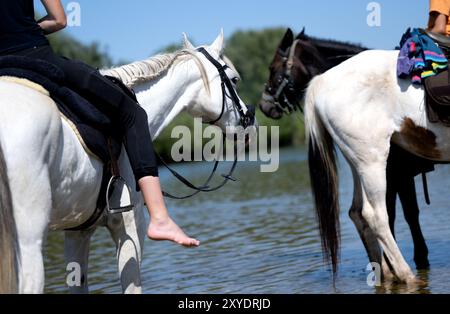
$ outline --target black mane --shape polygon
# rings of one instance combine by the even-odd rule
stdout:
[[[360,44],[353,43],[347,42],[343,42],[335,40],[327,39],[321,39],[313,37],[308,37],[309,41],[314,44],[317,48],[319,50],[331,51],[335,51],[350,54],[357,54],[368,49]]]
[[[305,64],[314,75],[320,74],[350,58],[368,49],[360,44],[351,43],[328,39],[322,39],[305,35],[299,37],[299,39],[303,41],[303,49],[310,51],[310,54],[314,55],[313,60],[309,59]]]

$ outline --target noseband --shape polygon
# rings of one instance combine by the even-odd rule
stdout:
[[[299,94],[292,103],[287,94],[288,91],[291,95],[295,95],[296,93],[295,83],[292,77],[292,70],[294,66],[295,51],[297,46],[300,41],[301,40],[297,39],[293,43],[290,49],[287,57],[283,57],[286,63],[286,69],[283,75],[281,75],[278,79],[279,86],[273,96],[265,95],[262,97],[272,98],[270,99],[265,99],[272,101],[276,106],[279,110],[287,114],[291,114],[293,112],[298,110],[302,111],[302,108],[300,104]],[[310,77],[310,73],[306,67],[300,61],[299,66],[302,72]],[[272,87],[268,87],[268,92],[272,91]],[[283,103],[279,102],[282,98]]]

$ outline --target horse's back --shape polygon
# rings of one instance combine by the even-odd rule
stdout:
[[[326,103],[330,106],[346,105],[353,102],[355,106],[359,103],[368,103],[377,99],[381,99],[383,94],[387,97],[400,91],[399,82],[396,73],[396,66],[398,55],[398,51],[377,50],[367,50],[351,58],[313,79],[310,84],[307,91],[307,98],[310,98],[313,93],[316,102],[325,104]]]
[[[397,81],[396,72],[396,67],[398,56],[398,51],[380,50],[368,50],[360,53],[336,66],[317,77],[318,79],[325,80],[330,84],[341,85],[351,85],[358,84],[361,80],[366,81],[368,80],[379,79],[378,77],[382,77],[386,79]]]
[[[310,112],[310,116],[315,117],[311,112],[315,112],[319,115],[321,120],[330,132],[338,134],[352,134],[353,138],[347,141],[371,141],[367,137],[375,132],[383,133],[387,139],[398,127],[396,123],[404,117],[405,113],[418,111],[420,100],[420,90],[415,90],[407,80],[399,80],[396,73],[396,67],[398,56],[398,51],[369,50],[361,53],[313,79],[306,93],[305,111]]]
[[[336,135],[351,134],[343,142],[349,143],[356,142],[355,147],[364,143],[369,143],[374,146],[380,143],[388,144],[391,140],[405,149],[423,158],[439,161],[449,161],[450,151],[448,145],[449,129],[441,124],[429,122],[424,106],[425,102],[423,87],[415,86],[409,78],[401,79],[397,77],[397,67],[398,51],[368,51],[360,54],[314,79],[306,92],[305,111],[311,119],[317,118],[313,115],[317,113],[320,119],[330,132]],[[426,147],[419,151],[418,146]]]

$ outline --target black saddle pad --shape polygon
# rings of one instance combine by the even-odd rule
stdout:
[[[450,127],[450,73],[448,69],[436,75],[425,79],[424,83],[426,94],[426,108],[429,121],[433,123],[441,123],[445,125]]]
[[[63,115],[72,122],[77,129],[88,149],[106,164],[111,160],[111,155],[108,146],[110,141],[112,154],[116,159],[119,157],[121,149],[120,136],[115,130],[110,118],[74,91],[64,85],[64,73],[56,66],[45,61],[21,56],[5,56],[0,58],[0,76],[9,76],[27,79],[42,86],[49,92],[51,97],[56,103],[58,108]]]

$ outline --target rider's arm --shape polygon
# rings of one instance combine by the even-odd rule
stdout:
[[[40,0],[46,9],[47,15],[38,21],[39,26],[43,29],[46,35],[54,33],[66,27],[67,21],[66,15],[64,9],[60,0]]]
[[[438,34],[447,35],[447,28],[449,20],[450,10],[450,0],[430,0],[430,7],[429,11],[430,13],[429,18],[428,29],[433,32]]]
[[[437,12],[434,12],[430,13],[430,21],[429,23],[430,27],[430,31],[440,34],[445,35],[447,35],[448,16],[441,14]]]

